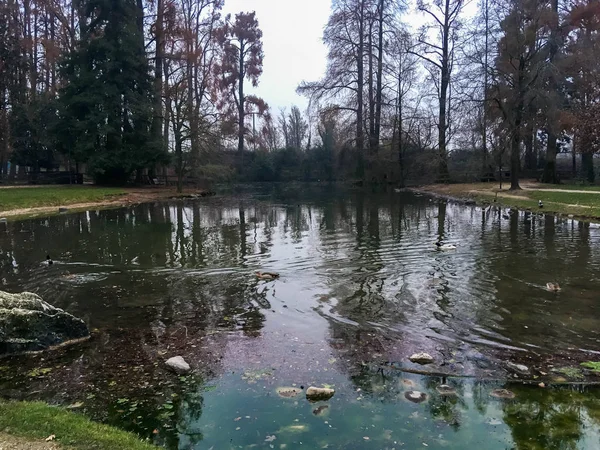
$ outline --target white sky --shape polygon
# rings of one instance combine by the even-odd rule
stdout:
[[[303,110],[308,104],[306,98],[297,95],[295,91],[300,81],[315,81],[321,78],[326,68],[326,49],[322,42],[323,31],[330,13],[331,0],[225,0],[224,13],[235,13],[255,11],[263,33],[264,57],[264,69],[258,88],[250,91],[264,99],[269,105],[273,115],[277,115],[280,107],[288,108],[295,103]]]

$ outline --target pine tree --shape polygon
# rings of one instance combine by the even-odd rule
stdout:
[[[77,48],[67,57],[63,69],[66,82],[60,96],[60,122],[56,131],[59,137],[59,147],[77,161],[87,163],[88,171],[98,183],[111,184],[123,184],[129,179],[132,173],[152,166],[166,158],[159,144],[153,141],[150,132],[153,109],[153,89],[149,65],[145,54],[143,34],[140,19],[143,13],[134,0],[82,0],[83,21],[80,25],[81,39]]]

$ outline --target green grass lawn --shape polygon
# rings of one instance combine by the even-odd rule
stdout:
[[[529,197],[546,203],[547,202],[560,203],[568,205],[577,205],[595,207],[600,207],[600,194],[590,193],[591,194],[583,193],[559,192],[551,192],[540,190],[538,191],[528,191],[527,193]]]
[[[37,207],[52,206],[61,206],[78,203],[96,202],[105,200],[111,197],[123,195],[125,190],[117,188],[103,188],[88,186],[52,186],[50,187],[12,188],[6,188],[0,189],[0,211]]]
[[[590,191],[600,192],[600,186],[592,185],[565,184],[557,184],[559,185],[549,184],[543,185],[539,184],[541,185],[536,185],[536,189],[542,190],[549,189],[571,190],[575,190]]]
[[[93,422],[82,415],[71,412],[39,402],[0,402],[0,431],[15,436],[36,439],[44,439],[51,435],[55,435],[55,442],[65,447],[85,450],[149,450],[158,448],[140,440],[137,436],[109,426]]]
[[[567,215],[571,214],[579,217],[600,218],[600,194],[590,193],[558,192],[553,192],[542,190],[515,191],[514,195],[528,197],[520,199],[512,197],[505,197],[501,194],[497,198],[497,202],[503,205],[523,209],[527,209],[538,212],[558,213]],[[478,200],[488,202],[495,198],[495,194],[490,192],[485,194],[481,193],[476,196]],[[538,206],[539,199],[544,203],[543,209]],[[506,192],[502,194],[513,194],[513,193]]]

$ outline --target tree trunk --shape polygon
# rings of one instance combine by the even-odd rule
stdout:
[[[517,81],[517,90],[518,100],[515,112],[514,125],[511,142],[511,185],[510,190],[520,190],[519,180],[520,164],[520,154],[521,134],[522,120],[525,98],[524,77],[524,59],[522,56],[520,60]]]
[[[439,100],[438,135],[439,160],[438,173],[438,182],[447,183],[449,180],[449,176],[447,160],[447,150],[446,146],[447,140],[447,99],[449,83],[449,39],[450,27],[449,23],[450,15],[450,0],[445,0],[445,20],[443,29],[442,44],[441,74]]]
[[[356,144],[359,155],[359,174],[362,178],[364,175],[364,153],[363,155],[364,145],[363,118],[363,110],[364,106],[363,99],[364,75],[364,64],[363,60],[364,52],[364,18],[365,0],[360,0],[359,31],[359,42],[357,50],[357,112],[356,135]]]
[[[573,178],[577,178],[577,163],[575,143],[575,138],[573,138],[572,143],[571,154],[572,152],[572,170]]]
[[[582,169],[588,182],[593,183],[595,182],[595,173],[594,168],[593,153],[587,152],[582,154]]]
[[[529,172],[534,172],[535,168],[533,157],[533,131],[531,130],[531,126],[527,126],[525,130],[524,144],[525,146],[525,169]]]
[[[243,59],[244,49],[244,44],[240,42],[239,68],[238,81],[238,87],[239,91],[238,94],[239,98],[238,107],[238,155],[239,173],[242,173],[243,169],[244,137],[245,137],[245,112],[244,105],[245,107],[244,88],[244,63]]]
[[[154,79],[154,106],[152,127],[152,135],[156,145],[164,148],[163,133],[163,122],[164,118],[163,113],[162,97],[163,93],[163,58],[165,45],[164,40],[164,28],[163,23],[164,13],[163,0],[157,0],[157,16],[155,30],[156,47]]]
[[[370,157],[371,159],[375,149],[375,107],[374,84],[373,48],[373,23],[372,19],[369,23],[368,44],[368,50],[367,54],[368,60],[368,79],[369,123],[369,145]]]
[[[546,155],[546,163],[543,174],[542,179],[542,183],[550,183],[557,184],[559,180],[558,179],[556,167],[557,149],[557,137],[553,132],[549,131],[547,138],[548,139]]]
[[[385,0],[380,0],[379,9],[378,49],[378,58],[376,86],[376,97],[375,101],[376,105],[375,118],[375,134],[374,138],[375,144],[375,150],[377,151],[380,142],[381,130],[382,101],[383,91],[383,48],[384,42],[383,38],[384,32],[384,14]]]
[[[557,149],[557,140],[558,126],[554,117],[548,117],[547,123],[548,129],[548,141],[546,157],[546,164],[541,182],[557,184],[559,181],[557,173],[556,161]],[[551,5],[556,23],[554,23],[551,30],[550,39],[549,64],[552,65],[558,51],[558,28],[559,24],[558,7],[558,0],[552,0]],[[558,90],[557,83],[555,76],[551,73],[549,81],[549,89],[551,94]]]

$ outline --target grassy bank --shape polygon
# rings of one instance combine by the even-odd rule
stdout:
[[[81,415],[42,403],[36,402],[0,402],[0,432],[15,436],[42,441],[52,435],[56,436],[53,442],[59,444],[61,448],[70,448],[86,450],[149,450],[158,448],[140,440],[137,436],[115,428],[93,422]]]
[[[600,193],[597,187],[578,188],[574,186],[552,185],[542,185],[538,183],[522,182],[523,191],[509,191],[506,185],[501,191],[497,184],[483,183],[444,185],[433,185],[422,188],[423,191],[459,198],[470,198],[482,203],[497,203],[503,206],[535,211],[541,211],[593,219],[600,219]],[[543,204],[543,208],[538,207],[540,199]]]
[[[0,211],[8,211],[18,209],[41,207],[55,207],[81,203],[94,203],[109,200],[124,195],[126,191],[116,188],[104,188],[88,186],[48,186],[46,187],[26,187],[4,188],[0,189]]]

